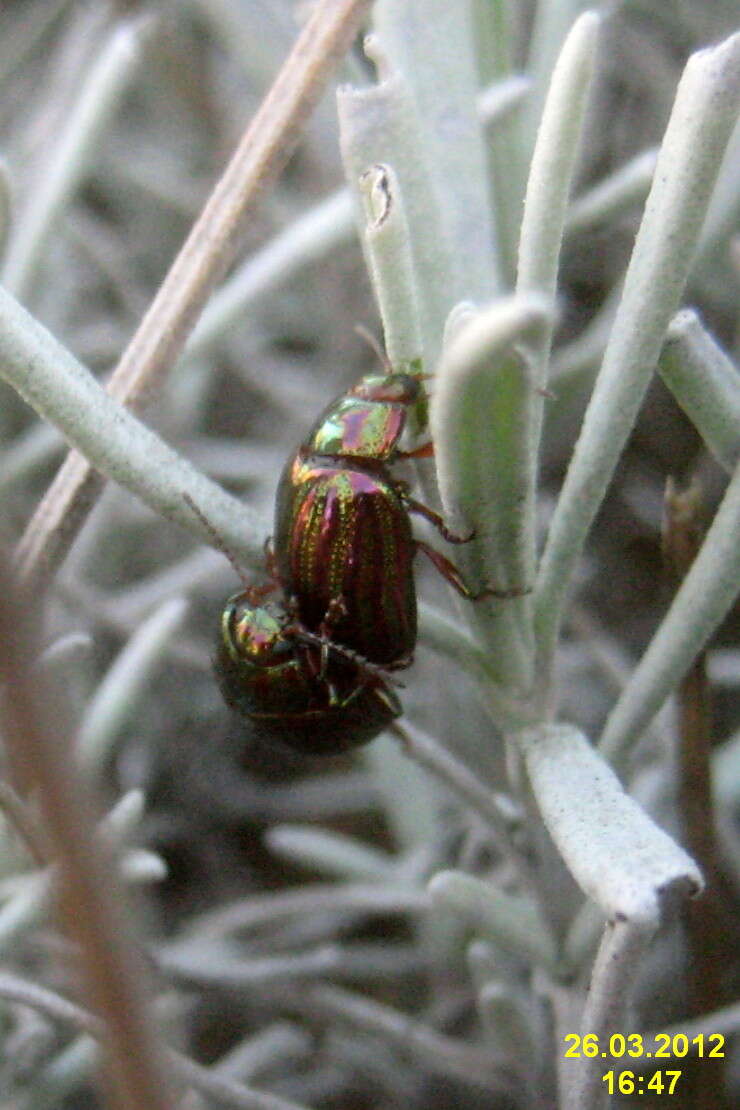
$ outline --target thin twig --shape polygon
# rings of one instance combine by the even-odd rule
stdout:
[[[247,218],[261,192],[274,180],[295,146],[307,116],[318,99],[333,68],[350,43],[372,0],[322,0],[304,27],[286,61],[201,213],[113,374],[108,389],[115,398],[137,410],[161,389],[164,377],[177,360],[206,300],[234,257]],[[22,578],[26,581],[49,577],[61,563],[102,487],[102,480],[75,450],[69,453],[24,533],[16,552]]]
[[[106,843],[96,834],[90,800],[82,789],[65,746],[65,719],[60,700],[49,685],[42,690],[42,677],[29,668],[34,655],[33,616],[15,594],[7,565],[0,594],[0,677],[9,692],[3,706],[3,733],[18,788],[37,791],[39,808],[59,870],[59,912],[67,935],[80,946],[80,967],[92,1007],[105,1024],[106,1075],[112,1104],[118,1110],[170,1110],[172,1103],[161,1060],[146,1011],[142,971],[125,927],[126,907],[117,887]]]

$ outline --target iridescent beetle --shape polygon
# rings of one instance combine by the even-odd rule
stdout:
[[[324,633],[314,633],[300,622],[289,603],[263,600],[278,585],[274,579],[266,586],[252,586],[244,582],[244,589],[228,599],[223,610],[213,667],[224,699],[231,708],[251,722],[263,742],[281,744],[309,755],[333,755],[370,741],[403,712],[384,669],[367,662],[350,649],[335,643]],[[185,495],[185,500],[241,578],[243,574],[234,557],[192,499]]]
[[[370,741],[403,711],[399,701],[380,671],[340,646],[305,629],[278,603],[261,604],[246,591],[229,599],[224,610],[215,667],[222,695],[227,704],[253,722],[261,740],[280,742],[310,755],[334,754]]]
[[[458,569],[445,556],[412,535],[410,512],[424,516],[447,541],[461,543],[473,537],[457,537],[448,530],[439,514],[411,497],[406,484],[393,476],[390,467],[398,459],[431,455],[431,443],[407,452],[398,447],[410,410],[424,399],[420,378],[404,373],[364,376],[357,385],[337,398],[325,409],[283,471],[277,493],[275,524],[275,560],[278,578],[288,597],[294,598],[301,622],[311,629],[322,629],[337,643],[352,649],[367,660],[394,669],[410,664],[417,637],[416,593],[412,565],[415,553],[421,549],[456,591],[470,600],[517,596],[521,590],[501,591],[487,586],[476,593],[469,588]]]
[[[439,514],[411,497],[406,484],[392,475],[390,465],[398,459],[431,455],[431,443],[407,452],[398,447],[411,410],[426,401],[420,378],[408,374],[392,372],[367,376],[327,406],[283,471],[277,494],[274,554],[267,559],[272,582],[265,587],[249,587],[228,600],[223,613],[216,668],[225,702],[254,723],[261,736],[312,754],[336,752],[370,741],[402,711],[387,672],[410,665],[417,635],[416,595],[412,563],[416,550],[422,550],[451,585],[466,599],[519,596],[522,590],[470,589],[452,562],[412,534],[410,512],[424,516],[450,543],[468,541],[449,532]],[[288,601],[262,604],[264,596],[281,586]],[[194,503],[187,500],[231,562],[237,566]]]

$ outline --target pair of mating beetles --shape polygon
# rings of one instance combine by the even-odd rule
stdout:
[[[412,564],[415,552],[422,549],[457,592],[471,600],[520,591],[470,590],[456,567],[442,554],[413,537],[409,513],[424,515],[448,542],[464,542],[471,537],[454,537],[437,513],[409,496],[406,484],[391,474],[390,466],[398,459],[431,455],[431,442],[409,452],[398,446],[411,410],[426,401],[420,379],[406,373],[364,376],[357,385],[334,400],[320,416],[282,473],[277,493],[274,549],[268,553],[269,585],[249,587],[229,599],[223,612],[215,667],[225,702],[253,722],[261,738],[313,754],[333,754],[370,741],[403,710],[389,683],[389,672],[410,665],[417,635],[416,597]],[[267,595],[281,587],[285,596],[282,602],[264,601]]]

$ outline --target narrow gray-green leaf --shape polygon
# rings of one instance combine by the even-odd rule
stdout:
[[[514,735],[524,759],[534,794],[547,829],[580,888],[600,906],[609,920],[623,919],[653,927],[658,924],[666,904],[678,895],[684,897],[701,891],[702,879],[694,861],[628,796],[614,773],[577,729],[567,725],[543,725]]]

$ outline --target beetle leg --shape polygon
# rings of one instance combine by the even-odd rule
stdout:
[[[434,453],[434,446],[431,440],[408,451],[402,450],[395,451],[395,459],[399,460],[425,458],[433,457]]]
[[[413,654],[407,655],[390,663],[381,665],[372,663],[360,654],[331,639],[332,627],[340,623],[347,615],[346,603],[342,597],[338,597],[331,600],[323,621],[319,628],[319,632],[327,649],[326,662],[328,662],[328,652],[329,648],[341,654],[356,664],[359,673],[368,681],[376,681],[386,682],[391,681],[386,672],[409,667],[413,661]],[[403,683],[393,680],[393,685],[403,687]]]
[[[299,600],[296,595],[285,596],[284,605],[286,613],[286,621],[285,630],[286,634],[299,635],[303,629],[303,625],[300,614]]]
[[[321,665],[319,677],[324,680],[329,660],[329,649],[331,645],[331,630],[347,616],[347,608],[342,596],[331,599],[328,606],[323,619],[318,629],[318,634],[321,640]]]
[[[309,679],[322,681],[326,667],[326,661],[324,649],[325,638],[310,632],[303,624],[300,616],[299,601],[295,594],[286,597],[284,602],[287,618],[283,631],[285,635],[294,637],[301,649],[300,656],[304,672]],[[315,647],[319,647],[319,662],[316,661]]]
[[[329,707],[332,708],[342,705],[342,700],[335,685],[331,682],[327,680],[324,680],[324,684],[327,692],[327,702]]]
[[[267,536],[264,542],[263,547],[266,569],[269,576],[275,583],[275,588],[281,584],[277,566],[277,560],[271,535]]]
[[[371,662],[359,653],[331,639],[328,635],[311,632],[298,619],[285,626],[285,632],[294,636],[305,648],[305,669],[308,677],[322,681],[331,691],[331,685],[324,676],[330,651],[357,667],[357,673],[368,683],[379,686],[392,685],[403,689],[403,684],[396,679],[390,677],[390,671],[409,666],[413,660],[413,656],[407,656],[390,664],[378,664]],[[321,663],[319,667],[316,666],[314,655],[310,650],[313,645],[319,648]]]
[[[270,592],[283,587],[283,583],[279,574],[277,559],[274,547],[272,536],[267,536],[263,545],[266,572],[272,583],[268,586],[261,587],[262,592],[261,596],[265,596]]]
[[[415,540],[416,549],[422,551],[430,560],[438,571],[455,590],[462,596],[471,601],[477,601],[487,598],[509,599],[518,597],[531,592],[531,588],[516,587],[508,589],[503,589],[487,585],[477,591],[473,591],[465,581],[459,569],[439,551],[419,540]]]
[[[476,535],[475,529],[467,535],[461,536],[449,530],[445,524],[442,516],[434,510],[413,498],[402,490],[401,494],[408,510],[417,514],[429,521],[446,541],[453,544],[462,544],[471,541]]]
[[[411,496],[409,491],[410,487],[406,481],[394,477],[393,484],[407,511],[422,516],[433,525],[446,541],[455,544],[461,544],[469,542],[475,537],[476,531],[472,530],[467,536],[460,536],[448,529],[441,514]]]
[[[270,581],[259,586],[249,584],[245,592],[251,605],[259,605],[263,599],[279,588],[280,584],[276,571],[276,562],[271,537],[267,536],[263,546],[266,568]]]
[[[332,639],[332,627],[341,621],[346,614],[346,605],[342,597],[332,599],[326,611],[325,617],[315,633],[302,624],[299,613],[299,605],[297,597],[293,596],[286,600],[286,607],[291,621],[286,625],[285,632],[292,635],[305,646],[305,670],[309,677],[324,683],[332,696],[332,685],[326,679],[330,653],[340,656],[350,663],[355,665],[359,674],[367,681],[382,683],[390,680],[387,674],[387,670],[409,665],[411,660],[402,660],[388,668],[371,662],[359,653]],[[319,661],[317,666],[315,654],[311,647],[319,648]],[[402,685],[394,681],[393,685]]]
[[[244,592],[248,600],[250,605],[257,606],[267,596],[273,592],[277,587],[276,582],[269,582],[259,586],[255,585],[250,585],[246,587]]]
[[[319,628],[320,634],[324,635],[328,638],[333,627],[340,623],[346,617],[348,612],[345,600],[341,595],[331,599],[325,613],[324,618]]]

